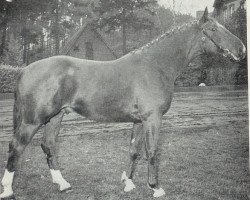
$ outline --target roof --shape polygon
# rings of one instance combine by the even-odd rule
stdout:
[[[213,6],[213,7],[217,8],[222,6],[222,5],[227,3],[237,1],[235,0],[215,0]]]
[[[70,38],[61,50],[60,53],[64,55],[67,55],[72,48],[77,42],[87,28],[90,28],[93,32],[98,38],[109,50],[112,55],[116,58],[118,58],[118,57],[114,51],[105,41],[100,33],[95,29],[91,27],[91,24],[86,22],[74,35]]]
[[[220,7],[224,2],[224,0],[215,0],[213,6],[213,7],[217,8],[215,7]]]

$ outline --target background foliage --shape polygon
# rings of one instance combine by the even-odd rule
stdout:
[[[117,43],[114,47],[121,55],[148,42],[166,30],[173,28],[173,12],[167,8],[159,6],[156,0],[130,0],[126,1],[120,0],[36,0],[23,0],[21,1],[15,0],[11,3],[4,0],[0,0],[0,22],[1,26],[0,33],[0,53],[1,63],[13,65],[26,65],[39,59],[53,55],[59,54],[60,49],[68,38],[86,22],[91,23],[106,37],[112,38]],[[180,13],[176,15],[176,25],[193,20],[190,15],[184,15]],[[134,37],[139,38],[135,44]]]
[[[18,77],[22,69],[23,68],[17,67],[15,67],[7,65],[0,65],[0,93],[4,93],[13,92],[15,88],[15,84]]]
[[[179,13],[175,13],[175,25],[174,22],[174,15],[172,10],[159,5],[156,0],[79,0],[13,0],[12,3],[2,0],[0,2],[0,65],[23,66],[40,59],[55,55],[60,54],[60,48],[65,45],[65,41],[77,30],[86,23],[91,23],[94,27],[100,31],[107,42],[113,49],[120,56],[147,43],[159,35],[171,29],[175,26],[192,21],[194,19],[192,16]],[[200,58],[187,69],[176,81],[176,85],[183,86],[193,86],[203,82],[209,85],[236,84],[247,84],[247,65],[246,60],[235,67],[235,64],[217,55],[210,55]],[[224,25],[232,32],[240,38],[245,44],[247,43],[246,10],[240,7]],[[10,69],[1,70],[0,80],[1,88],[1,92],[11,91],[13,87],[11,85],[15,75],[11,75]]]

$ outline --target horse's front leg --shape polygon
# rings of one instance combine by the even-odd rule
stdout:
[[[132,180],[138,161],[140,158],[141,157],[140,152],[142,146],[143,140],[143,134],[142,123],[134,123],[133,128],[132,135],[131,133],[130,148],[130,162],[128,170],[128,177],[125,171],[123,172],[121,180],[124,181],[125,185],[124,191],[127,192],[128,192],[134,189],[135,187],[134,182],[133,184]]]
[[[145,140],[146,152],[148,160],[148,185],[154,192],[153,196],[155,197],[159,197],[165,195],[165,191],[159,186],[158,177],[158,172],[159,162],[157,153],[158,147],[158,143],[162,117],[160,114],[156,113],[148,117],[148,119],[143,122],[143,128],[145,136]]]

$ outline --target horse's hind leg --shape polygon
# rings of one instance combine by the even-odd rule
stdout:
[[[58,115],[54,116],[45,126],[45,130],[43,140],[41,146],[46,156],[48,165],[50,169],[51,174],[53,183],[57,183],[60,187],[60,191],[64,191],[70,189],[71,187],[69,183],[64,179],[59,169],[59,165],[57,159],[56,139],[59,133],[61,123],[63,116],[64,113],[61,111]]]
[[[125,185],[124,191],[127,192],[128,192],[135,188],[135,186],[132,181],[133,176],[137,165],[138,161],[141,157],[140,153],[143,141],[143,134],[142,123],[136,123],[133,125],[133,129],[130,142],[130,162],[128,172],[128,177],[125,171],[123,172],[121,180],[124,181]]]
[[[12,186],[14,175],[15,170],[16,172],[18,161],[23,152],[25,148],[30,142],[39,127],[39,125],[33,124],[29,124],[21,123],[21,125],[15,131],[15,133],[12,141],[10,142],[9,147],[9,155],[6,168],[3,179],[2,178],[2,183],[4,190],[2,194],[0,194],[0,199],[6,198],[12,196],[13,194]]]

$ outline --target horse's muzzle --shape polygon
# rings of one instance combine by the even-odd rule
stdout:
[[[246,56],[246,48],[244,44],[241,45],[243,46],[239,48],[239,55],[241,60],[243,60]]]
[[[242,60],[246,57],[246,48],[244,44],[242,44],[242,45],[238,50],[238,54],[237,56],[229,50],[227,49],[222,49],[222,53],[224,57],[228,57],[230,60],[238,62]]]

